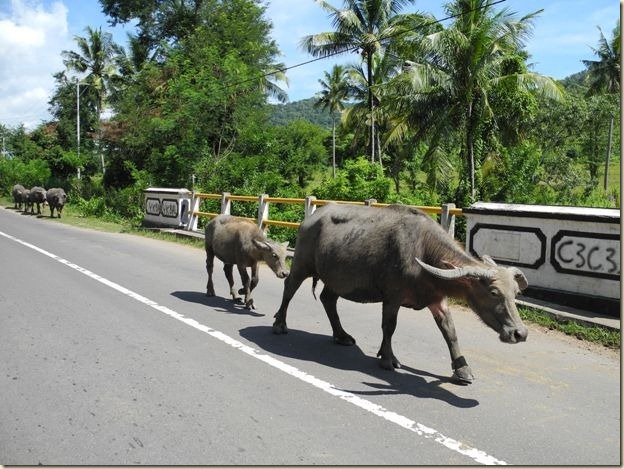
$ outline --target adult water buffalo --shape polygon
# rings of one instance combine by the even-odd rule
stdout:
[[[54,210],[56,209],[58,214],[58,218],[61,218],[62,211],[67,199],[67,196],[63,188],[51,188],[47,190],[46,197],[50,210],[50,216],[54,218]]]
[[[46,202],[46,190],[42,187],[36,186],[30,189],[29,198],[30,213],[34,213],[34,206],[36,203],[37,209],[37,214],[41,215],[41,205]]]
[[[24,189],[20,196],[22,203],[22,208],[24,213],[28,213],[28,208],[33,205],[30,202],[30,189]]]
[[[256,224],[249,220],[223,214],[217,216],[205,227],[206,270],[208,274],[207,291],[207,296],[215,296],[212,278],[214,255],[224,263],[224,271],[230,287],[230,292],[234,301],[239,300],[234,284],[233,275],[233,264],[237,266],[244,287],[237,292],[245,295],[244,302],[247,308],[255,308],[251,293],[258,283],[258,261],[266,262],[278,278],[286,278],[289,273],[285,262],[288,243],[278,243],[267,238],[264,233]],[[246,271],[247,267],[251,268],[251,279]]]
[[[25,189],[21,184],[15,184],[12,189],[12,195],[14,202],[14,208],[16,209],[20,209],[22,208],[23,198],[22,199]]]
[[[287,333],[286,316],[289,302],[305,278],[313,277],[313,291],[319,278],[324,284],[320,298],[332,326],[334,341],[344,345],[352,345],[356,342],[341,326],[336,307],[339,296],[357,302],[382,302],[382,323],[383,339],[377,356],[381,356],[380,365],[387,369],[400,368],[400,363],[393,353],[391,341],[396,325],[398,311],[401,306],[417,309],[429,308],[449,348],[454,380],[467,384],[474,380],[473,374],[460,350],[451,314],[447,304],[447,297],[464,298],[486,325],[498,332],[501,341],[511,343],[525,341],[528,333],[518,314],[514,300],[517,293],[527,287],[527,280],[519,269],[499,267],[488,257],[481,261],[468,255],[434,220],[418,209],[397,205],[381,208],[330,204],[319,209],[301,224],[290,274],[285,282],[281,306],[275,316],[273,330],[275,334]]]

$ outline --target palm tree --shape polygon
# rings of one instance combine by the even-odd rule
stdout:
[[[324,79],[319,79],[322,89],[318,96],[314,106],[322,108],[330,113],[332,121],[332,161],[333,177],[336,178],[336,160],[335,156],[336,144],[336,113],[344,111],[344,103],[347,98],[348,88],[347,76],[345,67],[338,65],[334,65],[330,73],[324,71]]]
[[[355,135],[354,144],[358,140],[366,137],[359,135],[358,129],[365,129],[371,122],[375,122],[375,139],[373,145],[381,167],[382,165],[382,149],[386,146],[387,134],[393,126],[391,123],[394,119],[394,114],[391,109],[382,106],[384,97],[384,88],[387,82],[400,71],[396,56],[389,53],[377,53],[373,55],[371,79],[370,86],[367,76],[367,71],[360,65],[353,65],[348,68],[349,84],[349,95],[355,103],[347,109],[343,116],[343,120],[348,128],[353,129]],[[367,95],[372,93],[373,111],[367,106]],[[382,148],[382,139],[384,144]]]
[[[326,57],[349,52],[359,51],[365,64],[368,93],[367,99],[370,117],[370,138],[371,162],[375,157],[375,123],[373,117],[374,100],[371,88],[373,81],[373,65],[374,55],[384,50],[388,42],[397,37],[401,29],[401,17],[399,13],[403,7],[414,2],[416,0],[344,0],[344,9],[338,9],[324,0],[317,0],[318,4],[329,13],[335,30],[330,32],[324,32],[304,37],[301,41],[301,47],[315,57]]]
[[[96,111],[98,126],[106,96],[110,93],[111,81],[118,75],[116,58],[123,50],[115,44],[110,33],[104,32],[99,28],[94,30],[90,27],[85,27],[86,37],[74,36],[79,52],[71,51],[63,51],[64,64],[69,71],[74,71],[86,75],[81,81],[95,90],[96,100]],[[102,153],[102,171],[105,172],[103,155]]]
[[[524,41],[532,31],[532,20],[540,11],[530,14],[518,19],[506,9],[494,12],[492,0],[456,0],[445,5],[446,14],[455,20],[446,28],[438,24],[435,31],[430,32],[433,17],[422,20],[430,26],[426,34],[416,33],[404,36],[414,49],[413,61],[405,61],[404,72],[394,81],[394,107],[404,114],[404,120],[422,132],[427,131],[431,139],[430,151],[435,151],[439,142],[449,141],[459,132],[461,143],[461,153],[469,178],[470,201],[475,202],[475,147],[479,137],[479,126],[486,120],[496,120],[496,116],[489,102],[491,92],[504,85],[538,91],[548,97],[559,98],[563,95],[561,89],[552,79],[524,70],[506,74],[504,65],[510,56],[521,54]]]
[[[597,48],[591,48],[600,60],[584,60],[582,61],[587,68],[589,75],[589,84],[588,95],[592,95],[605,93],[612,94],[619,93],[620,89],[620,25],[618,21],[613,31],[613,36],[610,41],[605,37],[599,26],[600,38]],[[605,163],[604,184],[604,189],[606,192],[608,185],[608,173],[610,156],[612,145],[612,137],[614,118],[612,113],[610,118],[606,159]]]
[[[270,72],[262,76],[260,83],[260,87],[267,96],[276,99],[279,103],[284,103],[288,102],[288,96],[286,91],[277,84],[281,82],[288,86],[289,82],[285,72],[286,68],[285,64],[282,63],[270,64]]]

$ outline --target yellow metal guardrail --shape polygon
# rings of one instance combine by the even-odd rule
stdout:
[[[391,204],[379,203],[372,199],[365,201],[346,201],[317,199],[311,195],[305,198],[294,198],[272,197],[265,194],[259,196],[233,195],[226,192],[221,194],[209,193],[194,193],[192,203],[191,219],[187,226],[187,230],[196,230],[198,217],[204,217],[213,218],[220,214],[230,213],[232,201],[249,202],[255,202],[259,203],[257,219],[247,217],[243,217],[255,222],[263,229],[269,226],[274,226],[298,229],[300,222],[273,220],[269,218],[269,207],[270,203],[304,205],[304,218],[310,215],[317,207],[333,203],[356,205],[364,205],[376,207],[386,207]],[[464,216],[461,208],[455,208],[454,204],[445,204],[440,207],[428,206],[412,206],[432,215],[440,215],[440,222],[444,228],[454,235],[454,221],[456,216]],[[202,200],[220,200],[221,204],[220,212],[204,212],[198,209]]]

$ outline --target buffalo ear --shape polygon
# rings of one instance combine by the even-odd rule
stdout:
[[[271,250],[271,246],[265,241],[260,240],[256,239],[253,239],[252,241],[255,246],[259,249],[263,251],[269,251]]]
[[[513,274],[516,282],[521,291],[525,290],[528,286],[528,281],[523,272],[519,269],[515,267],[509,267],[510,270]]]

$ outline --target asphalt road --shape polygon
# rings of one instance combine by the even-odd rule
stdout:
[[[65,226],[46,217],[40,219],[0,207],[0,465],[227,465],[443,465],[500,463],[530,465],[620,465],[620,355],[532,326],[526,344],[505,345],[470,312],[457,307],[454,318],[463,351],[477,378],[470,387],[450,383],[451,368],[447,348],[428,311],[401,310],[392,348],[404,367],[394,373],[380,368],[375,357],[381,341],[381,305],[338,301],[343,327],[358,340],[356,347],[335,346],[323,307],[311,297],[311,280],[306,281],[292,301],[288,317],[289,335],[273,336],[271,326],[281,298],[282,283],[263,265],[255,295],[257,311],[247,311],[226,299],[228,289],[219,264],[215,265],[215,298],[204,297],[206,277],[202,250],[124,234],[110,234]]]

